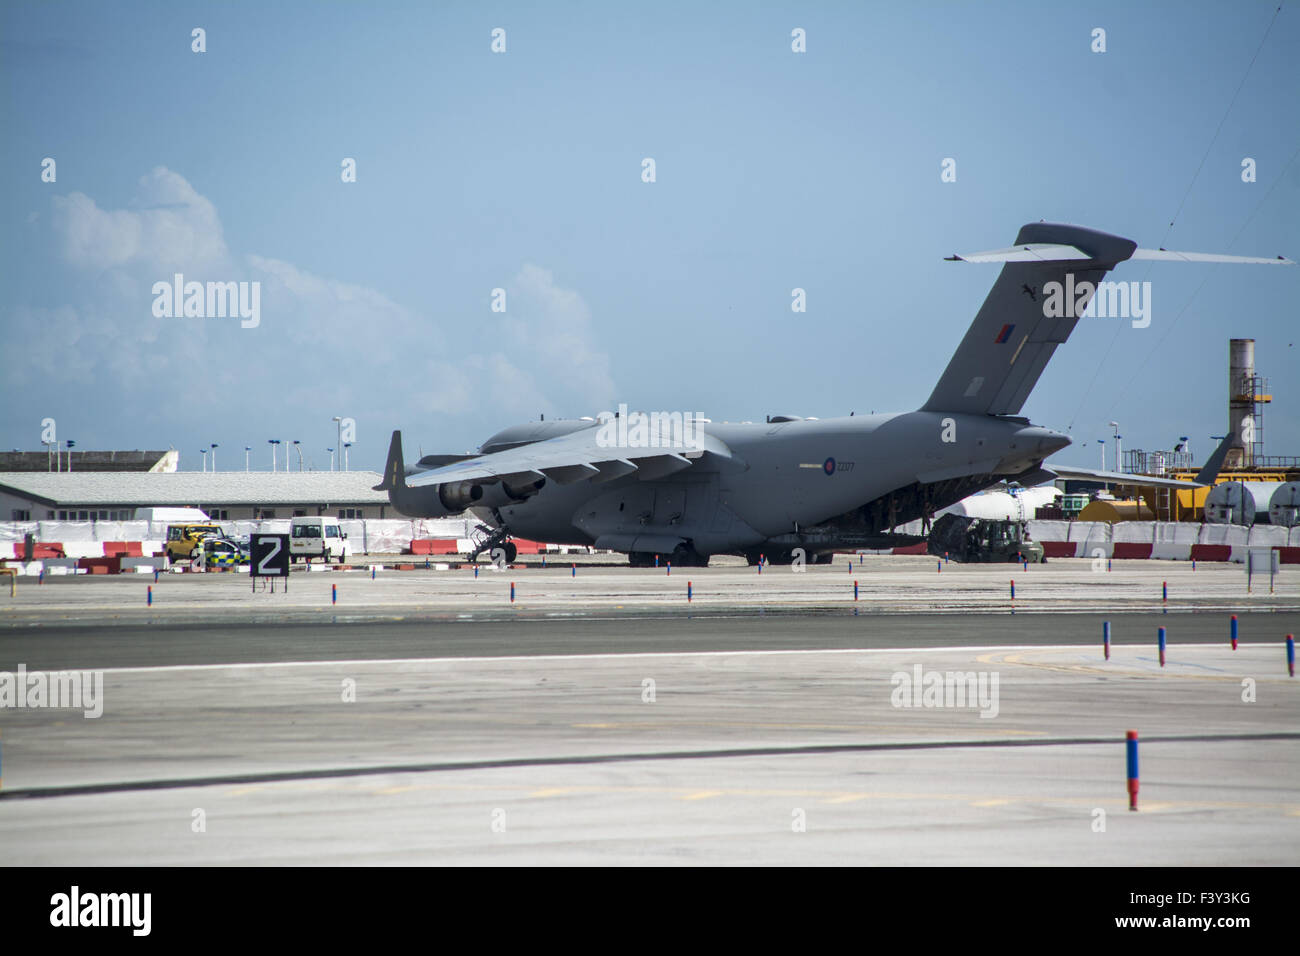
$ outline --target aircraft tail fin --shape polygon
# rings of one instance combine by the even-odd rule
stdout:
[[[1194,479],[1197,484],[1210,486],[1214,484],[1229,451],[1233,436],[1229,435],[1224,437],[1219,445],[1206,462]]]
[[[1195,253],[1137,248],[1133,241],[1080,226],[1041,222],[1022,226],[1014,247],[969,255],[948,257],[954,261],[1004,263],[1003,269],[962,342],[922,410],[998,415],[1017,415],[1057,347],[1066,341],[1081,315],[1095,297],[1099,313],[1114,315],[1127,309],[1136,319],[1140,310],[1149,323],[1149,300],[1140,308],[1132,298],[1140,293],[1135,283],[1100,283],[1108,271],[1127,259],[1174,262],[1296,265],[1292,259]]]
[[[395,430],[392,434],[387,460],[381,483],[372,489],[376,491],[391,491],[395,489],[401,489],[405,487],[405,476],[401,434],[400,430]]]
[[[953,261],[1004,262],[1004,268],[922,410],[997,415],[1017,415],[1058,345],[1065,342],[1078,321],[1078,312],[1090,299],[1072,294],[1084,282],[1095,285],[1119,262],[1129,259],[1136,248],[1136,242],[1083,227],[1051,223],[1031,223],[1022,227],[1013,248],[965,256],[953,256]],[[1060,290],[1049,308],[1049,294],[1043,290],[1052,282],[1060,283]]]

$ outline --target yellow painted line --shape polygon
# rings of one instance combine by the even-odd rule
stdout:
[[[859,801],[867,798],[869,794],[861,793],[856,794],[845,794],[822,801],[829,804],[841,804]]]
[[[252,785],[234,789],[227,792],[227,796],[236,797],[246,795],[264,789],[264,785]]]
[[[717,790],[703,790],[681,797],[684,800],[703,800],[723,795],[725,791]]]
[[[541,798],[564,795],[574,792],[575,788],[569,787],[556,787],[552,788],[547,788],[536,790],[529,795],[534,798]]]
[[[974,807],[992,807],[1009,805],[1013,802],[1011,799],[1003,798],[993,799],[974,801],[970,805]]]

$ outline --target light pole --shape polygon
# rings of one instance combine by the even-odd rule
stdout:
[[[68,452],[68,472],[72,473],[72,449],[76,443],[74,440],[67,440],[66,445]]]
[[[298,455],[300,474],[303,470],[303,461],[300,440],[293,440],[292,443]]]
[[[343,443],[344,455],[343,469],[346,473],[349,469],[349,454],[348,449],[350,449],[352,442]]]
[[[330,454],[330,469],[332,473],[334,470],[334,453],[335,449],[331,447],[326,449]]]
[[[270,444],[272,448],[272,462],[273,466],[272,468],[273,474],[276,470],[276,458],[277,450],[276,446],[281,443],[279,439],[268,439],[268,444]]]
[[[1122,471],[1121,438],[1118,431],[1119,425],[1114,421],[1110,421],[1109,424],[1113,430],[1116,451],[1115,452],[1115,466],[1117,472]]]
[[[250,471],[250,462],[251,446],[245,446],[246,458],[246,472]]]
[[[1096,440],[1100,446],[1101,454],[1101,469],[1104,473],[1106,469],[1106,457],[1105,453],[1106,443],[1107,442],[1103,439]]]
[[[202,447],[200,450],[202,465],[202,470],[205,474],[207,471],[207,455],[208,449]]]
[[[342,418],[339,416],[335,416],[331,419],[336,423],[337,435],[336,447],[341,447],[342,443],[341,434],[341,424]],[[331,471],[334,471],[333,462],[333,456],[331,459]]]
[[[211,456],[212,469],[213,473],[216,473],[215,455],[215,451],[217,447],[219,447],[218,443],[211,443],[210,446],[212,457]]]

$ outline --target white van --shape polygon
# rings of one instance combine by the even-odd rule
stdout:
[[[304,557],[310,564],[311,558],[323,558],[327,563],[334,560],[342,565],[347,555],[346,533],[342,532],[337,519],[324,517],[295,517],[291,519],[290,538],[290,553],[292,562]]]

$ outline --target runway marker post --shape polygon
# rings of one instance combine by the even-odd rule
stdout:
[[[942,566],[943,562],[938,560],[937,565],[937,573],[941,573],[942,571]]]
[[[152,606],[152,586],[147,586],[147,606]]]
[[[571,564],[571,576],[576,578],[576,563]]]
[[[1103,640],[1104,656],[1107,661],[1110,657],[1110,641],[1111,625],[1108,620],[1103,623]]]
[[[1015,590],[1014,579],[1010,579],[1010,597],[1013,602],[1015,598]]]
[[[336,583],[331,585],[332,595],[332,604],[337,604],[337,587]]]
[[[510,585],[510,602],[513,603],[515,602],[515,582],[512,581]]]
[[[670,576],[672,567],[671,562],[666,562],[666,576]]]
[[[1234,651],[1237,650],[1238,644],[1238,618],[1235,614],[1231,616],[1230,628],[1231,646]]]
[[[687,593],[687,597],[688,603],[692,602],[692,582],[688,580]]]
[[[1129,796],[1129,811],[1138,811],[1137,800],[1139,788],[1138,731],[1128,730],[1126,736],[1127,789]]]
[[[1158,638],[1159,660],[1161,668],[1165,666],[1166,656],[1166,628],[1162,626],[1158,628]]]
[[[1295,652],[1294,637],[1291,633],[1286,636],[1286,646],[1288,667],[1289,677],[1295,677]]]
[[[858,601],[859,597],[859,591],[858,582],[856,579],[854,582],[854,602]]]
[[[474,578],[477,579],[479,571],[479,568],[476,562],[473,566],[473,570]]]

